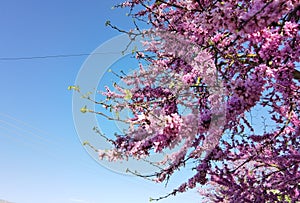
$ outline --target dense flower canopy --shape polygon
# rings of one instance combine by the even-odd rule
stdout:
[[[299,54],[300,34],[299,30],[300,4],[298,0],[262,0],[242,1],[230,0],[226,1],[188,0],[130,0],[116,7],[128,7],[135,23],[136,28],[127,32],[132,41],[139,35],[148,39],[144,41],[145,50],[137,50],[136,57],[141,61],[140,68],[132,73],[122,77],[123,86],[115,83],[115,90],[105,89],[106,101],[101,102],[104,107],[114,112],[119,112],[125,109],[131,112],[131,117],[122,121],[128,124],[128,130],[111,141],[114,148],[108,151],[99,150],[100,159],[107,158],[112,161],[131,157],[142,159],[154,153],[158,153],[168,149],[176,149],[157,165],[162,167],[154,174],[154,180],[158,182],[167,181],[174,172],[184,166],[187,161],[195,161],[194,175],[168,195],[174,195],[202,185],[210,185],[214,190],[198,190],[212,202],[295,202],[300,199],[300,115]],[[257,106],[265,110],[276,125],[272,128],[266,128],[257,133],[248,113]],[[151,26],[149,30],[140,30],[137,24],[144,22]],[[107,25],[114,27],[109,21]]]

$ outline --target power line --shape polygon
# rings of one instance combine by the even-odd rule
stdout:
[[[120,52],[103,52],[95,53],[87,54],[89,53],[73,54],[69,54],[51,55],[37,56],[19,57],[2,57],[1,56],[0,61],[9,61],[26,60],[44,59],[53,58],[60,58],[77,57],[83,56],[96,55],[100,55],[117,54],[121,54],[121,50]]]

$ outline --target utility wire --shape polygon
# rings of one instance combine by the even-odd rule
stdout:
[[[83,56],[96,55],[101,55],[116,54],[120,54],[123,52],[121,51],[119,52],[103,52],[87,54],[88,53],[76,54],[69,54],[53,55],[37,56],[19,57],[2,57],[1,56],[0,61],[9,61],[26,60],[45,59],[50,58],[60,58],[77,57]]]

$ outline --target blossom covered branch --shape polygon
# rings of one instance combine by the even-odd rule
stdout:
[[[196,161],[195,174],[167,196],[181,193],[200,185],[209,185],[215,188],[212,192],[200,190],[201,194],[214,202],[295,202],[300,199],[300,116],[299,55],[300,33],[299,29],[300,5],[298,0],[211,1],[203,0],[159,0],[155,1],[141,0],[130,0],[116,7],[128,7],[130,11],[129,15],[136,21],[148,23],[151,27],[146,31],[141,31],[135,22],[135,29],[127,32],[131,37],[140,35],[147,36],[144,42],[145,50],[136,52],[137,59],[146,61],[148,65],[141,62],[139,69],[121,78],[124,85],[115,84],[115,90],[105,89],[106,102],[105,108],[109,108],[114,112],[129,110],[131,116],[124,121],[129,124],[127,131],[112,140],[114,148],[108,151],[99,150],[100,159],[107,158],[112,161],[132,157],[138,159],[143,159],[155,153],[160,153],[167,149],[175,149],[173,153],[168,155],[157,165],[161,166],[153,175],[154,180],[158,182],[166,181],[189,160]],[[261,134],[255,133],[255,129],[246,114],[258,106],[266,109],[276,126]]]

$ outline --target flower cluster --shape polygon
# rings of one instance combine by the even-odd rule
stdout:
[[[150,25],[149,35],[145,41],[145,53],[139,51],[137,59],[148,61],[149,67],[143,67],[142,63],[138,70],[122,78],[123,82],[132,88],[119,88],[114,91],[108,90],[103,94],[114,101],[112,111],[126,108],[130,110],[132,117],[126,120],[129,125],[128,131],[114,139],[114,149],[100,152],[100,158],[107,158],[111,161],[131,157],[139,159],[169,149],[177,149],[160,163],[163,167],[155,173],[155,181],[160,182],[166,180],[189,160],[194,160],[198,165],[194,168],[197,173],[170,194],[182,193],[199,185],[210,186],[215,189],[205,194],[212,202],[297,202],[300,198],[300,136],[300,85],[294,75],[299,66],[300,22],[300,5],[298,0],[211,1],[201,0],[195,1],[169,0],[161,1],[129,0],[120,6],[130,8],[132,17]],[[254,133],[255,128],[246,114],[256,106],[266,107],[271,118],[276,124],[274,128],[266,128],[262,134]],[[145,32],[137,29],[135,35],[145,36]],[[151,56],[147,55],[151,51]]]

